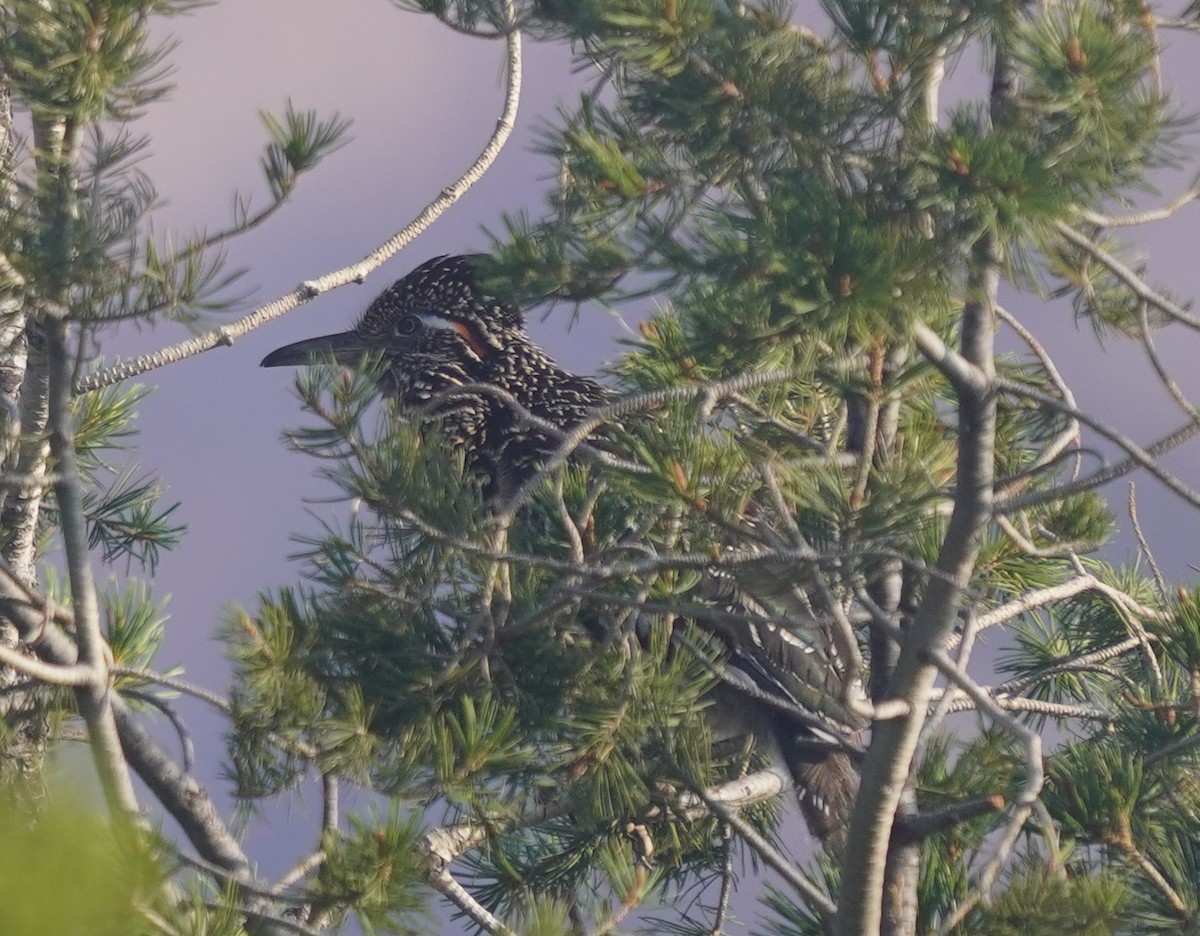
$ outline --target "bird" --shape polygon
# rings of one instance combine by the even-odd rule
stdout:
[[[262,367],[294,366],[331,361],[351,366],[374,354],[380,357],[380,389],[403,410],[421,415],[463,453],[465,471],[481,480],[486,501],[501,505],[521,489],[560,446],[564,435],[618,397],[613,390],[593,378],[564,370],[527,335],[522,309],[489,293],[481,284],[482,255],[435,256],[382,291],[351,330],[299,341],[270,352],[261,362]],[[727,713],[727,733],[752,734],[787,764],[808,827],[822,842],[837,844],[857,788],[857,770],[842,741],[814,726],[820,719],[803,716],[814,686],[836,687],[837,668],[829,642],[820,640],[820,622],[804,621],[807,639],[796,639],[795,628],[780,625],[780,615],[812,614],[791,606],[781,612],[777,595],[758,600],[728,573],[712,572],[701,596],[737,627],[709,625],[724,651],[724,670],[714,711]],[[681,636],[688,622],[678,621]]]
[[[404,409],[437,419],[451,445],[462,450],[467,471],[483,480],[487,499],[501,503],[522,486],[561,442],[561,435],[540,428],[510,404],[513,399],[523,411],[565,433],[616,396],[597,380],[562,369],[526,334],[522,310],[481,290],[478,277],[479,255],[439,256],[421,265],[379,294],[352,330],[309,339],[276,349],[261,361],[263,367],[292,366],[331,360],[351,365],[374,353],[382,357],[381,389]]]

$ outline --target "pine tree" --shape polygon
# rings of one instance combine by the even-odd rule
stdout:
[[[308,538],[302,579],[226,622],[234,672],[226,711],[232,783],[248,808],[321,776],[327,807],[320,846],[274,889],[253,879],[250,856],[173,763],[158,760],[138,711],[155,686],[183,685],[148,669],[161,624],[148,591],[97,599],[86,570],[87,545],[146,565],[178,534],[136,470],[105,485],[106,456],[139,398],[118,381],[177,358],[170,353],[107,370],[89,356],[104,323],[121,317],[208,313],[221,278],[204,242],[170,255],[136,237],[150,192],[123,164],[136,145],[101,133],[153,93],[141,19],[188,5],[28,1],[6,4],[3,62],[11,96],[29,110],[34,144],[10,157],[1,272],[14,317],[0,374],[19,373],[21,423],[12,443],[1,597],[18,649],[0,657],[15,673],[5,761],[29,773],[68,715],[83,718],[113,813],[133,811],[132,767],[200,856],[208,893],[162,888],[151,911],[179,932],[320,931],[351,916],[375,932],[433,929],[420,915],[436,891],[470,926],[492,933],[729,932],[733,883],[766,876],[764,933],[811,934],[1190,931],[1200,910],[1196,769],[1200,589],[1169,585],[1149,554],[1124,567],[1098,557],[1116,527],[1105,484],[1140,468],[1195,508],[1200,498],[1158,460],[1197,432],[1200,422],[1154,351],[1158,327],[1200,325],[1183,304],[1149,282],[1124,229],[1178,209],[1194,189],[1157,211],[1134,210],[1158,169],[1184,159],[1183,120],[1163,89],[1160,30],[1200,30],[1195,8],[1169,20],[1142,4],[1111,2],[944,4],[829,0],[804,23],[782,4],[705,0],[404,1],[465,32],[506,39],[512,68],[519,34],[569,44],[594,80],[543,135],[560,171],[543,213],[519,208],[493,240],[485,288],[515,304],[657,303],[606,378],[616,396],[562,442],[535,477],[499,503],[433,423],[380,398],[380,362],[304,370],[296,384],[308,421],[290,435],[348,502],[344,524]],[[1105,339],[1141,341],[1187,418],[1182,428],[1146,446],[1079,407],[1026,314],[1065,301]],[[778,633],[805,649],[770,674],[786,691],[768,695],[852,765],[858,790],[824,841],[789,820],[792,781],[761,734],[720,732],[722,713],[765,703],[732,669],[754,633]],[[343,124],[295,113],[273,122],[265,167],[277,200],[340,137]],[[31,544],[55,530],[63,537],[72,612],[37,578]],[[986,76],[984,93],[943,108],[940,88],[950,68]],[[378,808],[338,815],[340,783],[373,792]],[[991,668],[970,660],[984,641],[1001,647]],[[280,306],[366,271],[351,267]],[[999,354],[997,333],[1015,334],[1025,351]],[[214,330],[181,353],[210,348],[231,333]],[[756,600],[726,605],[721,584]],[[1097,468],[1097,439],[1119,454]],[[49,63],[80,62],[69,80]]]

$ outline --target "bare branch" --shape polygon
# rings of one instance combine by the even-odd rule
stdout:
[[[875,714],[874,707],[867,698],[861,679],[865,666],[853,626],[841,604],[834,595],[819,567],[814,565],[813,585],[829,618],[831,638],[838,655],[843,662],[847,676],[842,682],[840,700],[850,711],[865,718],[872,718]],[[771,496],[778,516],[783,522],[797,548],[810,554],[816,560],[817,554],[805,537],[789,511],[773,471],[768,463],[762,462],[759,472]]]
[[[1045,700],[1006,696],[989,691],[988,695],[995,710],[1010,712],[1028,712],[1060,719],[1079,719],[1109,723],[1116,721],[1116,715],[1090,706],[1050,702]],[[972,700],[959,697],[948,706],[950,713],[976,710],[980,707]]]
[[[88,392],[173,363],[221,346],[229,346],[243,335],[324,293],[353,282],[359,282],[416,238],[488,171],[508,139],[514,127],[521,86],[521,33],[515,29],[507,33],[506,83],[507,91],[502,112],[495,129],[483,150],[468,170],[450,185],[413,220],[385,242],[355,263],[306,282],[290,292],[259,307],[241,319],[149,354],[115,364],[78,381],[75,388],[78,393]]]
[[[160,712],[168,719],[175,731],[180,743],[183,762],[183,770],[188,773],[194,772],[195,764],[195,747],[189,729],[175,708],[164,699],[157,697],[151,693],[137,690],[126,690],[121,694],[126,698],[131,699],[152,707]]]
[[[1121,215],[1108,215],[1089,210],[1080,210],[1080,217],[1089,223],[1102,228],[1134,226],[1167,219],[1200,196],[1200,188],[1194,187],[1185,191],[1162,207]]]
[[[1152,288],[1137,274],[1085,235],[1061,221],[1054,221],[1053,226],[1065,239],[1082,250],[1107,268],[1137,296],[1143,301],[1169,317],[1194,329],[1200,330],[1200,320]]]
[[[1031,675],[1011,680],[992,689],[994,696],[1005,695],[1015,697],[1025,692],[1034,685],[1062,673],[1082,672],[1098,669],[1107,661],[1123,655],[1140,646],[1142,642],[1136,637],[1130,637],[1125,640],[1106,648],[1063,660],[1059,663],[1047,667]]]
[[[1102,544],[1092,541],[1071,540],[1044,547],[1036,545],[1028,535],[1017,528],[1009,519],[1000,513],[992,517],[996,525],[1025,555],[1037,558],[1063,558],[1088,549],[1097,547]]]
[[[1022,323],[1001,307],[997,306],[996,315],[1010,327],[1026,344],[1038,360],[1047,377],[1058,391],[1062,400],[1071,407],[1077,406],[1075,397],[1045,347]],[[1080,428],[1078,420],[1070,418],[1066,427],[1039,455],[1029,467],[1025,476],[1053,463],[1071,443],[1080,444]],[[997,492],[998,496],[1007,496],[1019,489],[1020,484],[1015,482]]]
[[[986,900],[1002,866],[1007,860],[1026,822],[1032,814],[1045,779],[1042,755],[1042,740],[1040,735],[1006,714],[983,689],[940,650],[930,650],[927,655],[944,675],[994,721],[1025,742],[1027,753],[1026,780],[1012,813],[1009,823],[992,859],[980,874],[977,891],[965,899],[938,932],[948,933],[982,900]]]
[[[1124,450],[1129,455],[1125,461],[1098,471],[1086,477],[1048,490],[996,499],[995,512],[1009,512],[1061,499],[1070,495],[1095,488],[1140,467],[1144,468],[1168,488],[1193,506],[1200,507],[1200,494],[1158,465],[1155,459],[1200,433],[1200,422],[1190,421],[1144,449],[1121,433],[1093,416],[1024,384],[998,377],[995,382],[998,390],[1016,396],[1021,396],[1075,418]]]
[[[923,323],[918,322],[914,327],[914,338],[918,348],[933,365],[942,373],[955,389],[961,393],[979,394],[987,391],[988,379],[984,372],[961,355],[947,347],[939,335]]]
[[[110,671],[113,676],[126,678],[153,683],[195,698],[205,702],[224,714],[231,714],[232,708],[229,702],[218,694],[175,677],[170,677],[144,668],[121,666],[113,666]]]
[[[980,797],[954,804],[938,811],[905,816],[900,819],[898,825],[905,834],[919,840],[951,829],[972,819],[1004,810],[1006,803],[1004,797],[998,794]]]
[[[1155,346],[1147,312],[1147,305],[1143,302],[1139,308],[1139,330],[1140,338],[1154,369],[1160,380],[1181,410],[1195,422],[1200,422],[1200,411],[1190,403],[1186,395],[1169,373]]]
[[[282,876],[270,890],[273,896],[279,896],[309,875],[313,873],[323,866],[328,856],[324,851],[317,851],[307,856]]]
[[[734,830],[760,858],[766,865],[774,870],[798,892],[827,920],[837,913],[837,907],[831,898],[788,860],[785,856],[726,804],[703,791],[695,790],[694,795],[705,804],[711,812]]]
[[[112,705],[123,748],[130,765],[167,811],[174,818],[197,851],[204,859],[222,868],[239,882],[252,880],[249,863],[237,839],[228,828],[203,786],[193,777],[180,769],[151,737],[134,714],[122,700],[116,697]]]
[[[656,409],[667,403],[699,398],[701,402],[701,418],[711,411],[720,400],[751,389],[785,383],[803,374],[798,368],[762,372],[747,372],[726,380],[694,385],[680,386],[628,395],[595,410],[589,418],[582,421],[567,433],[558,432],[563,438],[557,450],[548,457],[540,469],[513,495],[500,517],[515,513],[529,498],[544,477],[564,464],[589,436],[602,426],[629,414]]]
[[[1191,920],[1192,913],[1187,903],[1174,888],[1154,863],[1131,841],[1118,841],[1114,847],[1123,855],[1150,880],[1154,887],[1161,893],[1180,920]]]
[[[435,863],[426,874],[427,882],[460,910],[469,919],[476,925],[493,936],[516,936],[516,932],[500,920],[484,907],[453,877],[448,868]]]

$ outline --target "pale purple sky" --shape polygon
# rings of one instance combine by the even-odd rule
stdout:
[[[144,165],[169,203],[157,215],[162,223],[184,231],[227,224],[234,189],[265,197],[257,162],[263,139],[258,110],[281,112],[286,102],[353,117],[352,142],[302,181],[293,203],[262,228],[232,244],[231,263],[250,268],[245,283],[257,290],[239,312],[362,256],[406,222],[474,160],[500,113],[503,45],[455,34],[430,18],[400,11],[386,0],[235,0],[166,23],[179,40],[173,93],[136,128],[153,135],[152,155]],[[349,286],[310,304],[234,344],[140,378],[156,388],[139,416],[142,467],[159,472],[189,529],[181,548],[163,555],[154,587],[157,596],[171,595],[169,637],[160,666],[182,662],[194,680],[224,688],[214,630],[231,603],[253,608],[259,591],[297,581],[290,535],[318,530],[307,509],[324,516],[344,516],[340,505],[305,504],[332,494],[310,460],[286,451],[279,434],[302,421],[288,371],[259,369],[264,353],[291,340],[345,328],[386,284],[433,255],[483,249],[482,227],[499,230],[502,211],[539,214],[552,167],[531,151],[536,129],[578,85],[564,47],[526,42],[524,94],[516,132],[492,172],[423,236],[361,286]],[[1010,309],[1044,337],[1083,404],[1114,420],[1141,443],[1182,421],[1132,342],[1101,353],[1086,323],[1077,329],[1062,304],[1049,309],[1022,298]],[[1198,516],[1148,478],[1139,478],[1141,519],[1168,572],[1181,577],[1200,557]],[[588,371],[621,353],[612,340],[620,328],[609,313],[592,308],[569,333],[562,314],[533,330],[562,363]],[[1196,213],[1186,211],[1145,238],[1154,253],[1154,282],[1169,283],[1181,298],[1195,294],[1198,284]],[[126,329],[105,353],[127,355],[170,343],[183,335],[166,326],[141,332]],[[1193,373],[1200,342],[1176,328],[1159,336],[1164,356]],[[209,723],[198,735],[200,762],[212,765],[219,749],[219,728]],[[1200,480],[1194,445],[1165,461],[1194,483]],[[273,856],[265,872],[278,871],[296,855]],[[1180,53],[1174,80],[1186,88],[1186,62]],[[1169,176],[1168,196],[1187,181]],[[262,857],[261,840],[249,843],[254,857]]]

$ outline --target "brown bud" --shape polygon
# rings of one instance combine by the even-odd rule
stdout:
[[[1078,74],[1082,72],[1086,67],[1088,61],[1078,36],[1072,35],[1067,39],[1066,48],[1066,54],[1068,65],[1071,71]]]

